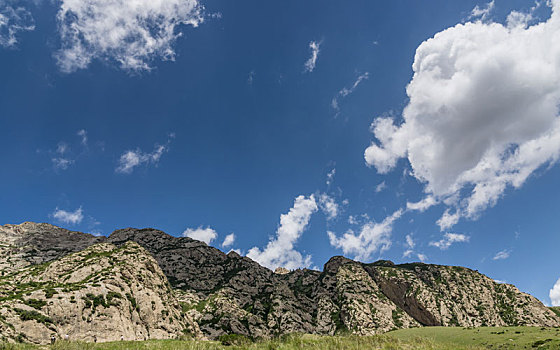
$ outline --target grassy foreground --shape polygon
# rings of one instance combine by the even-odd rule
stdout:
[[[471,350],[494,349],[560,349],[560,329],[531,327],[473,328],[430,327],[426,328],[404,329],[391,332],[384,335],[370,337],[348,336],[336,336],[332,337],[308,335],[292,335],[273,340],[258,342],[251,342],[241,337],[232,337],[222,342],[217,341],[171,340],[155,340],[140,342],[117,342],[92,344],[61,341],[52,346],[38,346],[19,344],[0,344],[0,350],[36,350],[40,349],[49,350],[219,350],[238,349],[261,350],[290,350],[295,349],[338,350],[397,349],[412,350]]]
[[[390,332],[386,335],[400,339],[410,339],[416,337],[420,337],[432,340],[435,344],[450,345],[458,344],[483,347],[485,349],[560,349],[560,328],[518,327],[489,327],[471,328],[449,327],[426,327],[424,328],[404,329]]]

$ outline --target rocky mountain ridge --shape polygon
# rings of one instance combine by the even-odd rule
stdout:
[[[342,257],[333,257],[326,263],[322,272],[307,269],[275,273],[253,261],[234,252],[226,254],[201,242],[188,238],[178,238],[153,229],[125,229],[116,231],[108,237],[97,237],[44,224],[25,223],[21,225],[0,226],[0,272],[0,333],[8,339],[24,338],[34,342],[46,342],[39,334],[54,332],[60,335],[68,332],[87,341],[96,332],[107,334],[102,340],[110,340],[125,334],[129,339],[166,338],[187,334],[197,337],[214,338],[224,334],[234,333],[256,338],[296,332],[332,335],[340,331],[369,335],[400,328],[443,325],[461,327],[524,325],[560,327],[560,317],[533,297],[508,284],[500,284],[477,272],[466,268],[417,263],[396,265],[388,261],[364,264]],[[10,291],[9,285],[24,285],[49,282],[56,293],[56,299],[48,298],[43,285],[32,290]],[[109,316],[92,320],[84,294],[89,289],[98,302],[94,309]],[[83,271],[91,268],[103,276],[92,279],[83,272],[77,277],[68,277],[68,271]],[[74,322],[80,327],[66,328],[66,320],[80,313],[85,320]],[[15,309],[39,313],[42,317],[32,319]],[[112,305],[107,297],[119,293],[118,305]],[[79,282],[83,288],[74,290],[68,286]],[[135,312],[131,300],[135,301],[141,312]],[[89,255],[101,260],[83,261]],[[124,267],[135,269],[125,274]],[[74,308],[55,307],[63,304]],[[43,316],[52,321],[45,324]],[[42,307],[34,310],[30,304]],[[128,326],[116,326],[117,322]]]

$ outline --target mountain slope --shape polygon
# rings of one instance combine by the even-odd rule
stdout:
[[[71,339],[92,341],[95,337],[100,341],[118,340],[122,337],[133,340],[174,338],[184,331],[200,335],[197,325],[181,312],[180,306],[171,289],[166,278],[154,259],[137,243],[129,242],[119,247],[105,243],[94,245],[80,252],[71,254],[51,262],[22,268],[18,271],[0,278],[0,333],[3,338],[41,343],[47,343],[53,333],[60,339],[67,334]]]
[[[89,340],[94,332],[107,328],[105,340],[114,339],[122,334],[131,339],[176,337],[186,332],[199,337],[215,338],[224,334],[235,333],[257,338],[296,332],[331,335],[340,332],[368,335],[403,328],[440,325],[461,327],[523,325],[560,327],[560,317],[533,297],[510,285],[497,283],[476,271],[465,268],[416,263],[396,265],[388,261],[364,264],[342,257],[333,257],[325,265],[323,271],[303,270],[273,272],[250,259],[233,252],[226,254],[201,242],[186,237],[178,238],[154,229],[125,229],[116,231],[109,237],[98,237],[62,229],[46,224],[26,224],[0,226],[0,241],[5,243],[0,260],[5,273],[0,282],[0,333],[14,340],[22,331],[30,341],[43,342],[50,330],[60,334],[71,333]],[[111,305],[112,293],[132,296],[118,298],[118,305]],[[93,317],[97,309],[109,317]],[[68,318],[75,314],[83,317],[72,320],[70,328]],[[57,294],[47,299],[49,289],[54,289]],[[34,316],[34,321],[15,322]],[[89,277],[94,272],[104,277]],[[50,261],[41,265],[32,264]]]
[[[560,326],[560,319],[535,298],[520,291],[512,285],[500,284],[477,272],[466,268],[423,264],[419,263],[398,265],[385,261],[369,264],[362,264],[343,257],[335,257],[325,264],[324,271],[298,270],[285,274],[276,274],[252,261],[233,252],[227,254],[189,238],[177,238],[153,229],[127,229],[115,231],[108,239],[115,244],[133,240],[143,246],[154,256],[174,286],[198,297],[194,300],[185,299],[190,306],[205,304],[205,308],[194,313],[194,317],[203,320],[221,319],[219,327],[212,323],[201,325],[201,330],[211,338],[231,331],[251,336],[263,336],[295,332],[329,334],[342,330],[349,330],[361,334],[372,334],[398,328],[441,325],[470,327],[475,326],[531,325],[538,326]],[[246,310],[244,318],[252,320],[252,324],[233,328],[223,320],[236,317],[227,314],[223,308],[212,307],[215,297],[228,298],[232,310]]]

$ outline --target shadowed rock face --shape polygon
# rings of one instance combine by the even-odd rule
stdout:
[[[97,237],[89,234],[68,230],[44,223],[38,223],[26,222],[19,225],[8,225],[0,226],[0,272],[8,273],[17,270],[22,267],[32,264],[39,264],[59,258],[72,253],[80,251],[94,244],[104,242],[107,237]]]
[[[104,241],[126,250],[130,241],[143,247],[153,257],[172,286],[166,298],[180,301],[181,307],[180,319],[189,331],[201,337],[214,338],[227,332],[256,337],[265,337],[294,332],[325,334],[348,331],[364,336],[399,328],[442,325],[447,326],[492,326],[515,325],[560,326],[560,318],[530,295],[521,292],[511,285],[499,284],[479,273],[465,268],[423,264],[419,263],[397,265],[387,260],[365,265],[341,256],[333,257],[325,264],[323,272],[304,269],[287,272],[275,273],[253,261],[234,252],[226,254],[201,242],[186,237],[178,238],[154,229],[125,229],[115,231],[108,239],[65,230],[50,225],[27,224],[4,226],[0,230],[0,238],[9,243],[0,248],[19,254],[15,265],[4,258],[4,269],[13,271],[36,262],[55,260],[58,264],[68,252],[79,251],[90,245]],[[25,248],[36,251],[37,260],[20,252]],[[71,296],[60,292],[63,299]],[[41,234],[52,238],[39,238]],[[171,333],[178,330],[170,327]],[[59,248],[53,250],[51,244]],[[51,242],[55,236],[57,242]]]

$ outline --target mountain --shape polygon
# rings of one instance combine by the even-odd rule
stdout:
[[[396,265],[388,260],[365,264],[342,257],[333,257],[326,263],[322,272],[305,269],[288,272],[280,269],[275,273],[253,261],[234,252],[226,254],[199,241],[184,237],[177,238],[155,229],[125,229],[116,231],[107,238],[69,231],[47,224],[25,224],[0,226],[2,276],[0,280],[0,332],[5,338],[14,339],[21,336],[32,342],[44,343],[52,331],[59,335],[70,334],[72,338],[89,340],[96,334],[99,340],[115,340],[122,335],[129,339],[168,338],[187,333],[196,337],[215,338],[223,334],[234,333],[256,338],[296,332],[332,335],[341,332],[369,335],[400,328],[428,326],[459,326],[464,327],[522,325],[560,327],[560,317],[535,298],[508,284],[501,284],[475,271],[465,268],[416,263]]]

